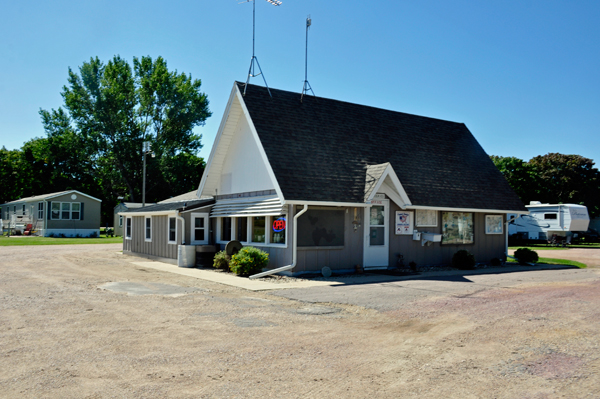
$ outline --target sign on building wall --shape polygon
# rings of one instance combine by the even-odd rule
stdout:
[[[413,233],[414,213],[411,211],[396,211],[395,220],[395,235],[412,235]]]

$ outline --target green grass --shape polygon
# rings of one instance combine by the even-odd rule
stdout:
[[[537,251],[540,250],[567,250],[571,248],[599,249],[600,249],[600,243],[595,243],[591,244],[572,244],[565,247],[558,246],[548,246],[544,244],[528,244],[524,246],[510,246],[509,249],[515,250],[521,248],[526,248]]]
[[[8,237],[3,235],[0,239],[0,246],[15,246],[38,245],[61,245],[84,244],[99,244],[122,243],[122,237],[111,237],[107,238],[102,236],[98,238],[62,238],[40,237],[35,236],[31,237],[16,236]]]
[[[509,249],[514,250],[516,250],[520,248],[525,248],[536,251],[543,250],[566,250],[570,248],[566,247],[556,247],[541,245],[534,245],[530,244],[526,246],[513,246],[509,247]]]
[[[548,258],[539,258],[538,262],[536,263],[543,264],[549,264],[562,265],[573,266],[579,268],[587,268],[587,265],[583,263],[571,260],[562,259]],[[511,263],[518,264],[518,262],[516,261],[509,261],[506,263]]]

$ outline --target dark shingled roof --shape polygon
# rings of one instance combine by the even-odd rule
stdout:
[[[281,189],[286,200],[330,201],[364,203],[366,171],[367,166],[389,162],[399,178],[413,205],[440,207],[509,210],[526,210],[519,198],[464,124],[408,114],[307,95],[300,103],[300,93],[271,89],[272,99],[264,86],[248,85],[244,101]],[[245,84],[236,82],[243,93]]]
[[[139,208],[131,209],[128,210],[127,213],[140,213],[159,212],[175,210],[183,211],[184,205],[186,211],[198,208],[204,206],[213,204],[216,201],[213,199],[199,199],[197,200],[188,200],[173,202],[160,203]]]

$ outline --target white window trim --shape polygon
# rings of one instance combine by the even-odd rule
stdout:
[[[167,219],[167,243],[170,244],[177,244],[178,240],[177,225],[177,218],[174,216],[169,216]],[[170,240],[170,220],[173,219],[175,220],[175,240],[173,241]]]
[[[144,241],[147,242],[152,242],[152,217],[150,216],[145,216],[144,221]],[[148,231],[147,220],[151,221],[150,222],[150,237],[148,237]]]
[[[132,239],[132,228],[133,230],[132,221],[132,217],[126,217],[125,228],[125,239],[130,240]],[[129,232],[128,229],[127,227],[129,223]]]
[[[38,202],[37,214],[37,218],[40,220],[43,220],[44,218],[44,202]]]
[[[50,210],[50,219],[53,220],[81,220],[81,202],[61,202],[55,201],[51,203],[51,208],[55,204],[59,204],[59,216],[58,218],[54,218],[52,214],[53,211],[52,208]],[[73,214],[72,205],[76,203],[80,204],[79,209],[79,211],[74,211],[80,213],[79,214],[79,218],[75,219],[72,218],[72,212]],[[62,204],[66,203],[70,204],[69,205],[69,218],[62,218],[63,209]]]
[[[247,241],[241,243],[242,245],[247,246],[268,247],[287,248],[289,240],[288,217],[286,213],[282,215],[270,216],[265,216],[265,242],[255,242],[251,241],[252,237],[252,216],[244,217],[247,218]],[[273,243],[270,242],[271,238],[270,231],[274,217],[284,216],[286,219],[285,240],[285,244]],[[225,240],[221,239],[222,221],[223,217],[216,217],[216,235],[218,244],[226,244],[231,240]],[[237,221],[238,217],[232,217],[231,239],[235,240],[237,236]]]
[[[209,229],[209,213],[191,213],[190,234],[190,241],[191,245],[208,245]],[[205,235],[204,233],[205,240],[194,240],[195,224],[195,218],[204,218],[204,229]]]
[[[119,227],[123,227],[123,216],[121,215],[119,215]]]

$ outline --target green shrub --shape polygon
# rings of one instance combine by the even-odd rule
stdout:
[[[242,276],[247,276],[261,272],[263,268],[267,266],[269,261],[268,254],[255,247],[244,247],[236,254],[232,256],[229,265],[231,271],[236,274]]]
[[[533,263],[537,263],[539,258],[537,252],[534,251],[527,248],[520,248],[515,251],[514,256],[518,261],[521,264]]]
[[[230,257],[223,251],[219,251],[221,252],[216,253],[213,259],[213,267],[215,268],[224,270],[229,271],[229,269]]]
[[[453,255],[452,262],[452,266],[460,270],[471,270],[475,268],[475,259],[473,254],[466,250],[459,250]]]
[[[502,262],[499,258],[492,258],[490,262],[491,265],[494,266],[499,266],[503,263]]]

